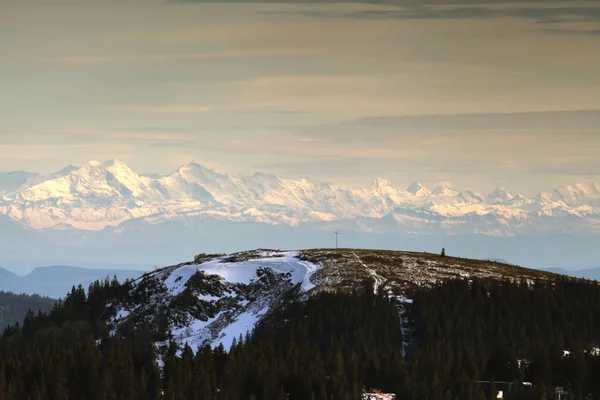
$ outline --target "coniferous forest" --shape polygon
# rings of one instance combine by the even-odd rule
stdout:
[[[408,294],[413,300],[404,314],[410,323],[409,342],[405,343],[396,299],[373,293],[372,283],[354,292],[316,294],[303,301],[291,298],[261,322],[252,334],[238,339],[230,349],[204,347],[195,353],[188,347],[181,349],[167,339],[165,347],[153,345],[170,334],[142,324],[125,327],[111,336],[104,315],[107,304],[127,292],[127,286],[114,281],[95,282],[89,289],[75,288],[47,314],[29,312],[23,323],[5,329],[0,340],[0,399],[115,399],[341,399],[359,399],[363,386],[396,393],[398,399],[489,399],[490,395],[485,388],[512,383],[503,397],[511,399],[553,399],[556,386],[564,387],[573,399],[600,398],[600,355],[595,349],[600,346],[600,288],[596,283],[559,278],[552,282],[503,282],[491,280],[460,280],[443,282],[432,288],[419,288]]]
[[[29,309],[47,311],[51,310],[55,301],[54,299],[37,295],[17,294],[9,292],[0,291],[0,330],[10,325],[13,325],[17,322],[21,322]]]

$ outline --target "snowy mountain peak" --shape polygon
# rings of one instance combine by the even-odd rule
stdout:
[[[542,192],[538,194],[535,199],[540,203],[544,205],[547,204],[554,202],[552,193],[546,192]]]
[[[101,165],[106,168],[124,168],[129,169],[129,167],[123,162],[117,159],[111,159],[103,162]]]
[[[387,179],[380,177],[378,177],[373,181],[374,185],[381,186],[390,186],[391,184],[391,182]]]
[[[499,203],[511,201],[514,197],[513,195],[508,192],[505,188],[501,187],[496,189],[488,196],[489,201],[495,204],[495,203]]]
[[[148,196],[148,188],[143,179],[121,162],[115,160],[103,163],[92,161],[79,168],[66,168],[59,174],[20,193],[20,199],[37,202],[60,198],[62,202],[67,201],[71,203],[84,201],[89,206],[104,206],[120,203],[137,197],[148,200],[153,196]]]
[[[142,179],[137,173],[132,170],[124,163],[120,161],[116,160],[111,160],[106,162],[102,163],[101,167],[105,169],[114,175],[118,179],[123,182],[127,181],[131,182],[135,181],[137,186]]]
[[[70,174],[74,171],[79,170],[77,169],[81,168],[73,165],[68,165],[68,166],[50,175],[49,178],[53,179],[55,178],[59,178]]]
[[[445,184],[435,188],[431,195],[436,196],[452,196],[452,197],[456,196],[460,193],[451,187],[451,186]]]
[[[596,183],[578,183],[570,185],[566,185],[554,190],[553,194],[553,198],[557,200],[561,200],[568,204],[575,205],[579,205],[582,203],[587,203],[596,205],[600,205],[600,186]]]
[[[424,186],[417,182],[413,182],[406,190],[415,196],[418,196],[423,197],[431,195],[431,192],[426,188]]]
[[[180,169],[194,169],[205,170],[209,170],[209,168],[205,167],[203,164],[198,161],[194,159],[190,162],[180,167]]]
[[[448,185],[439,186],[432,192],[416,181],[406,191],[379,177],[368,186],[348,189],[317,181],[286,179],[264,173],[242,176],[221,174],[194,161],[165,176],[159,177],[139,175],[118,159],[102,163],[93,161],[78,168],[70,166],[50,176],[22,173],[0,174],[0,215],[36,229],[70,227],[87,230],[97,230],[120,225],[125,222],[156,225],[169,221],[190,221],[197,219],[252,223],[298,227],[302,225],[337,223],[340,230],[344,225],[356,229],[375,232],[379,229],[429,233],[432,228],[447,232],[511,235],[526,231],[536,233],[573,226],[574,230],[598,231],[600,224],[600,184],[569,184],[550,193],[543,193],[535,199],[528,199],[521,195],[515,197],[502,187],[485,197],[470,191],[460,193]],[[549,224],[547,218],[565,218]]]
[[[372,182],[371,187],[375,189],[385,189],[394,188],[394,186],[388,179],[382,178],[378,177],[380,178],[377,178]]]
[[[460,193],[459,196],[465,203],[483,203],[486,201],[485,200],[484,196],[476,192],[472,191],[467,191]]]
[[[180,167],[175,173],[180,175],[189,181],[189,180],[206,179],[214,179],[217,177],[223,178],[228,176],[226,174],[222,174],[217,172],[213,169],[205,167],[204,165],[194,160],[191,162]]]

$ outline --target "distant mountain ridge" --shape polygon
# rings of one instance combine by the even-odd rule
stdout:
[[[532,235],[562,233],[583,235],[600,233],[600,184],[570,184],[530,198],[498,188],[487,196],[470,191],[461,192],[446,185],[431,190],[416,182],[405,189],[396,186],[387,180],[378,178],[370,186],[347,189],[319,181],[281,179],[273,175],[258,173],[247,176],[233,176],[219,173],[193,161],[167,176],[139,175],[118,159],[102,162],[93,161],[80,167],[70,166],[47,177],[25,173],[0,173],[0,214],[25,227],[36,229],[99,231],[107,228],[136,229],[138,223],[156,225],[172,221],[186,221],[196,219],[289,226],[294,227],[309,224],[323,224],[366,232],[383,233],[393,230],[409,234],[480,234],[498,236]]]
[[[40,175],[35,173],[30,173],[23,171],[13,171],[11,172],[0,173],[0,196],[9,194],[19,190],[26,187],[33,186],[41,181],[42,179]]]
[[[544,270],[546,271],[558,274],[570,276],[580,278],[600,281],[600,267],[595,268],[591,268],[571,270],[563,269],[565,268],[548,268]]]
[[[49,266],[36,268],[24,276],[18,275],[4,268],[0,268],[0,291],[28,294],[36,294],[56,298],[62,298],[70,291],[73,286],[81,285],[86,289],[93,282],[107,278],[112,279],[115,275],[120,282],[129,279],[134,279],[142,275],[144,271],[111,269],[92,269],[69,266]]]

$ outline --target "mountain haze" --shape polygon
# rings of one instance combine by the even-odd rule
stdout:
[[[97,280],[112,279],[116,276],[118,280],[122,281],[136,278],[143,274],[143,271],[128,270],[122,269],[100,269],[82,268],[70,266],[62,266],[56,265],[36,268],[24,276],[18,275],[4,268],[0,268],[0,291],[6,291],[15,293],[34,294],[56,298],[61,298],[67,294],[73,286],[77,287],[79,285],[86,289],[93,282]]]
[[[593,280],[600,281],[600,266],[595,268],[579,269],[572,270],[568,270],[563,268],[550,268],[546,269],[546,271],[558,274],[580,278]]]

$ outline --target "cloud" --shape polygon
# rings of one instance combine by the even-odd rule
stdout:
[[[600,7],[575,7],[571,6],[565,7],[513,7],[457,6],[457,2],[450,7],[430,6],[406,6],[399,8],[342,11],[322,10],[282,11],[265,12],[273,14],[296,14],[310,17],[333,18],[378,19],[404,19],[408,20],[451,19],[480,19],[503,18],[519,18],[530,19],[540,23],[579,22],[600,22]]]
[[[478,190],[483,187],[487,189],[499,185],[516,182],[517,190],[533,192],[535,185],[540,191],[544,186],[549,187],[581,180],[583,177],[600,178],[600,162],[592,157],[568,160],[528,158],[515,160],[483,152],[476,156],[468,154],[438,153],[433,157],[414,157],[405,160],[391,157],[346,157],[316,158],[299,161],[260,163],[252,165],[252,169],[257,169],[265,172],[296,179],[305,178],[337,182],[353,185],[359,182],[363,184],[377,177],[385,177],[393,182],[408,183],[415,180],[422,182],[438,184],[446,180],[460,182],[463,187]]]
[[[514,113],[441,115],[393,116],[368,117],[349,122],[346,124],[369,127],[375,127],[392,126],[397,129],[417,130],[422,131],[493,131],[493,132],[514,130],[527,131],[544,131],[549,132],[559,130],[586,130],[597,131],[600,126],[600,110],[574,110],[572,111],[547,111]]]
[[[104,55],[68,56],[38,58],[39,61],[47,63],[66,65],[91,64],[130,63],[144,63],[195,60],[209,60],[260,57],[279,57],[289,55],[297,56],[300,55],[312,55],[319,54],[314,51],[309,50],[283,49],[240,49],[233,50],[193,53],[169,53],[147,54],[126,54]]]
[[[79,128],[57,128],[53,129],[44,129],[30,133],[37,135],[53,135],[62,137],[69,136],[70,139],[74,139],[78,141],[103,141],[107,140],[116,141],[142,141],[165,142],[184,142],[190,139],[190,133],[179,129],[101,129]],[[57,140],[54,137],[53,141]]]
[[[421,64],[417,65],[409,64],[402,67],[403,73],[389,74],[380,73],[350,74],[346,73],[310,75],[276,75],[226,82],[213,87],[223,98],[227,99],[238,108],[245,109],[252,108],[256,105],[271,111],[294,110],[303,110],[322,115],[333,114],[346,118],[382,114],[421,114],[433,110],[440,113],[455,113],[467,109],[476,112],[485,110],[502,111],[519,110],[524,103],[530,109],[529,92],[514,102],[502,101],[508,87],[501,82],[512,78],[505,75],[491,82],[484,73],[468,66],[450,75],[433,70],[430,65]],[[495,104],[491,101],[480,101],[487,96],[481,90],[494,90],[496,94]],[[457,96],[455,89],[466,91],[473,90],[473,95]],[[543,107],[548,105],[540,103],[535,106]],[[419,70],[413,76],[410,72]],[[559,99],[547,99],[547,101],[556,101]],[[514,93],[510,93],[510,98],[514,97]],[[190,111],[194,111],[194,107],[190,107]]]
[[[431,157],[450,157],[454,166],[466,159],[482,159],[498,153],[498,159],[511,160],[530,157],[541,159],[546,155],[561,156],[565,160],[569,157],[585,157],[600,150],[600,110],[579,110],[575,111],[561,111],[491,114],[385,116],[369,117],[337,123],[302,126],[281,126],[268,129],[249,130],[244,128],[228,129],[203,128],[175,129],[153,128],[123,130],[68,128],[44,130],[42,134],[55,135],[66,143],[128,143],[145,146],[210,150],[224,154],[258,157],[274,155],[285,158],[294,157],[298,160],[307,159],[384,159],[407,160]]]
[[[301,128],[295,130],[296,136],[306,139],[320,139],[316,147],[329,149],[332,156],[313,160],[315,166],[310,168],[326,170],[324,164],[349,163],[368,165],[369,170],[386,170],[385,163],[398,173],[412,170],[421,174],[437,174],[445,171],[457,175],[482,175],[496,173],[511,174],[600,175],[596,156],[600,151],[600,110],[579,111],[496,114],[441,115],[415,116],[393,116],[364,118],[343,123]],[[296,162],[275,163],[274,168],[284,171],[302,167]],[[379,156],[386,162],[380,163]]]
[[[487,157],[496,153],[510,159],[512,154],[525,158],[529,156],[543,158],[544,154],[584,154],[593,151],[600,151],[600,110],[566,111],[490,114],[389,116],[363,118],[338,124],[326,124],[292,129],[298,138],[320,139],[320,146],[327,148],[332,147],[336,143],[343,143],[340,149],[367,149],[377,146],[383,152],[408,152],[412,154],[436,157],[440,154],[451,154]]]
[[[543,163],[542,165],[536,165],[529,168],[527,172],[534,174],[551,175],[583,176],[600,176],[600,162],[596,159],[586,159],[582,160],[573,160],[563,161],[559,160],[552,162]]]
[[[245,4],[249,3],[286,4],[305,4],[309,5],[320,4],[369,4],[406,7],[411,6],[431,5],[444,6],[459,5],[482,4],[514,4],[515,0],[171,0],[170,3],[204,3],[209,4],[214,3]],[[526,4],[536,4],[561,3],[565,0],[528,0]]]
[[[353,185],[366,183],[379,175],[402,185],[418,179],[430,185],[449,180],[477,190],[508,184],[523,192],[532,191],[580,180],[584,177],[600,177],[600,165],[596,157],[600,150],[600,109],[583,111],[488,114],[369,117],[344,122],[301,127],[282,126],[268,130],[192,129],[173,130],[153,128],[135,130],[63,129],[48,130],[43,134],[62,144],[34,145],[1,145],[0,151],[9,155],[1,166],[9,169],[19,160],[25,161],[28,169],[51,165],[53,171],[65,163],[83,164],[90,159],[121,158],[137,170],[152,172],[168,172],[194,158],[209,165],[218,165],[221,172],[248,173],[258,170],[289,178],[309,178]],[[55,139],[64,134],[70,135],[69,140]]]
[[[151,106],[147,105],[133,106],[120,106],[108,107],[114,110],[121,111],[129,111],[138,113],[161,114],[193,114],[204,113],[227,112],[267,111],[276,107],[278,103],[272,102],[268,103],[258,103],[239,105],[241,104],[209,105],[165,105]]]
[[[65,165],[70,163],[75,164],[81,164],[96,158],[102,158],[107,159],[112,158],[131,159],[133,146],[125,144],[117,144],[97,145],[92,148],[90,146],[80,143],[62,143],[60,144],[34,144],[4,145],[0,144],[0,151],[3,159],[8,160],[34,161],[43,162],[47,160],[59,161]],[[70,160],[65,163],[65,159]]]
[[[537,32],[547,33],[559,35],[563,35],[584,36],[600,36],[600,29],[585,30],[567,29],[538,29]]]

